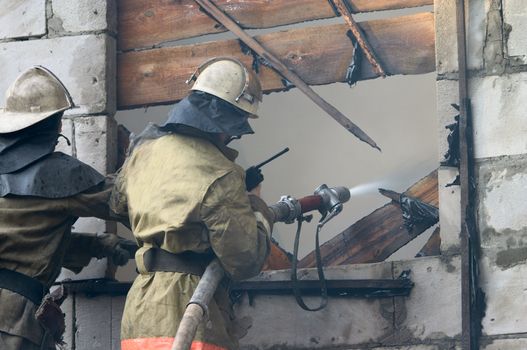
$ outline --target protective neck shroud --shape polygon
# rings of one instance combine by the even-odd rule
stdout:
[[[83,162],[60,152],[54,152],[40,159],[17,171],[10,173],[5,173],[0,175],[0,198],[7,195],[30,196],[52,199],[64,198],[72,196],[85,191],[103,182],[105,177]]]
[[[17,132],[5,134],[0,134],[0,174],[8,174],[19,170],[43,157],[52,153],[56,145],[59,133],[59,127],[62,116],[58,116],[52,117],[30,127]]]
[[[130,135],[130,145],[128,149],[128,154],[132,153],[134,149],[146,141],[155,139],[172,134],[178,134],[201,138],[207,140],[216,146],[224,155],[228,160],[234,161],[238,155],[238,151],[228,147],[220,142],[219,139],[214,137],[209,133],[204,132],[195,128],[180,124],[175,124],[177,125],[170,124],[164,127],[162,127],[149,122],[144,130],[136,136],[135,134]]]
[[[199,91],[194,91],[178,103],[174,107],[170,112],[167,121],[160,127],[167,127],[175,125],[185,125],[207,133],[223,133],[229,136],[240,136],[254,133],[248,122],[248,114],[225,101],[207,93]]]

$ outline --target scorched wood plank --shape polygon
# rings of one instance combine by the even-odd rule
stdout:
[[[190,45],[122,53],[118,55],[118,108],[123,109],[150,105],[170,103],[181,99],[189,92],[185,81],[200,63],[211,57],[218,56],[235,56],[250,66],[253,60],[252,56],[242,53],[238,40],[226,40]],[[289,68],[293,69],[309,85],[318,85],[343,81],[353,54],[353,46],[346,34],[348,26],[338,24],[297,29],[267,34],[255,37],[259,42],[283,61]],[[360,23],[368,40],[382,62],[388,74],[419,74],[435,71],[435,58],[434,47],[435,41],[433,15],[427,12],[414,15]],[[261,67],[260,77],[265,92],[277,91],[285,89],[281,77],[268,67]],[[361,68],[359,80],[376,77],[366,61]]]
[[[223,27],[200,10],[198,5],[192,0],[119,0],[119,46],[121,50],[129,50],[134,48],[151,47],[160,43],[226,31]],[[236,1],[228,0],[219,0],[215,2],[220,8],[237,21],[243,28],[266,28],[312,20],[335,17],[335,14],[327,0],[240,0]],[[396,9],[429,5],[433,5],[433,0],[350,0],[354,12],[364,12]]]

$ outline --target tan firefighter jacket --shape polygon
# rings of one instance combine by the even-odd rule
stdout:
[[[185,308],[200,278],[196,275],[176,272],[147,272],[144,267],[142,257],[147,248],[156,247],[177,254],[189,251],[202,254],[205,260],[212,253],[217,256],[228,275],[233,279],[244,279],[258,274],[268,254],[270,244],[269,237],[273,218],[265,203],[258,197],[247,194],[244,181],[245,171],[234,163],[235,151],[216,143],[204,134],[194,131],[198,136],[178,133],[147,141],[136,148],[127,161],[118,177],[112,203],[114,210],[128,211],[134,235],[141,247],[136,254],[136,260],[140,274],[135,280],[127,296],[121,328],[121,350],[140,349],[171,349],[172,341]],[[191,349],[234,349],[238,347],[232,328],[233,316],[225,285],[217,291],[214,299],[209,306],[209,321],[200,325]]]
[[[36,279],[47,287],[51,285],[59,274],[62,266],[77,272],[89,263],[92,256],[101,257],[94,238],[70,233],[72,225],[79,217],[93,216],[104,219],[114,218],[109,209],[108,203],[113,182],[108,181],[98,185],[87,191],[65,199],[48,199],[33,197],[25,197],[7,196],[0,199],[0,268],[16,271]],[[37,305],[20,295],[5,289],[0,289],[0,331],[9,335],[24,338],[36,345],[41,344],[45,332],[34,316]]]

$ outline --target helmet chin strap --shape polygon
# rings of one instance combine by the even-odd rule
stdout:
[[[64,138],[68,146],[71,146],[71,142],[70,141],[66,136],[61,133],[59,133],[58,136],[59,139],[60,137]],[[57,138],[57,142],[58,144],[58,140]]]

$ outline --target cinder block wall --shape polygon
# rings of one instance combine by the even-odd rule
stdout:
[[[2,0],[0,11],[0,95],[2,99],[8,87],[22,71],[34,65],[42,65],[54,72],[71,93],[76,108],[67,112],[63,121],[63,133],[72,141],[69,147],[62,138],[57,149],[78,158],[104,174],[115,171],[116,153],[116,124],[113,116],[115,112],[116,50],[116,1],[102,0]],[[112,311],[117,307],[112,304],[112,298],[105,297],[90,299],[78,296],[68,298],[64,305],[68,326],[66,340],[68,349],[112,349],[112,336],[119,338],[118,328],[112,328]],[[60,278],[84,279],[105,277],[108,273],[107,261],[95,259],[79,276],[65,270]],[[80,219],[75,225],[74,231],[91,233],[100,232],[115,232],[115,225],[96,219]],[[113,318],[119,319],[120,315]]]
[[[524,0],[467,0],[468,42],[469,96],[472,101],[477,181],[478,191],[477,206],[478,222],[482,248],[480,285],[486,296],[486,306],[481,343],[481,349],[527,349],[527,297],[525,293],[527,286],[527,248],[524,242],[527,232],[527,206],[523,198],[523,192],[527,183],[527,144],[524,140],[527,134],[527,40],[525,34],[527,19],[527,8]],[[456,113],[449,105],[458,101],[458,65],[455,17],[455,0],[436,0],[436,37],[438,109],[438,116],[443,125],[451,124]],[[460,199],[458,187],[444,187],[457,176],[457,169],[441,168],[439,180],[442,250],[447,255],[459,253],[460,211]],[[441,155],[446,152],[446,135],[440,135]]]

